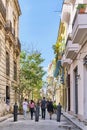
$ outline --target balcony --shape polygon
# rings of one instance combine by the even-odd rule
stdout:
[[[73,22],[72,36],[72,39],[73,43],[77,43],[81,45],[83,44],[83,41],[87,34],[87,13],[82,14],[76,13],[76,15]]]
[[[72,60],[70,59],[65,57],[65,56],[64,54],[61,60],[61,65],[64,67],[69,67],[72,62]]]
[[[65,23],[69,24],[70,16],[70,12],[71,8],[70,10],[71,6],[70,5],[67,9],[67,4],[65,3],[64,2],[62,11],[61,20],[63,22],[67,22]]]
[[[8,20],[6,21],[5,30],[8,31],[12,32],[12,24],[10,20]]]
[[[6,24],[5,25],[6,37],[6,39],[9,39],[10,41],[14,41],[15,35],[15,31],[13,27],[12,29],[12,24],[10,20],[7,20]]]
[[[69,58],[73,60],[76,56],[79,50],[79,44],[73,44],[71,40],[68,40],[66,46],[65,52],[66,58]]]
[[[5,21],[6,19],[6,10],[2,1],[3,0],[0,0],[0,12],[2,16],[4,19]]]
[[[21,51],[21,44],[18,37],[16,37],[15,40],[16,41],[15,45],[15,49]]]
[[[69,4],[73,3],[71,4],[75,3],[75,0],[65,0],[65,3]]]

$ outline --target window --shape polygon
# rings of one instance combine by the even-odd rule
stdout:
[[[9,76],[10,74],[10,61],[9,54],[10,53],[6,52],[6,75]]]
[[[14,80],[17,80],[17,65],[15,61],[14,64]]]

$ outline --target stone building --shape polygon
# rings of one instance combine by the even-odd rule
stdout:
[[[18,36],[19,38],[19,17],[21,13],[21,12],[18,0],[0,0],[0,116],[4,114],[6,114],[7,109],[8,105],[10,109],[14,107],[13,106],[15,102],[15,92],[13,88],[14,86],[17,87],[19,82],[19,62],[20,56],[21,46]]]

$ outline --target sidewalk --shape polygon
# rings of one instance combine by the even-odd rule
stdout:
[[[8,119],[8,118],[13,117],[13,114],[10,114],[0,117],[0,122],[1,122]]]
[[[87,130],[87,125],[83,124],[85,123],[79,120],[75,117],[71,115],[66,112],[63,112],[63,116],[65,117],[73,123],[82,130]]]

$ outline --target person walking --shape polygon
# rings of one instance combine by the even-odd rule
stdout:
[[[22,104],[23,108],[23,111],[24,119],[26,119],[27,110],[28,108],[28,104],[27,99],[25,99]]]
[[[33,120],[33,115],[35,107],[35,104],[33,100],[32,99],[29,105],[31,117],[31,120]]]
[[[44,96],[41,102],[41,109],[42,119],[44,119],[45,121],[46,109],[46,101]]]
[[[50,100],[47,105],[47,109],[50,117],[50,121],[52,119],[53,109],[53,103],[51,99]]]

